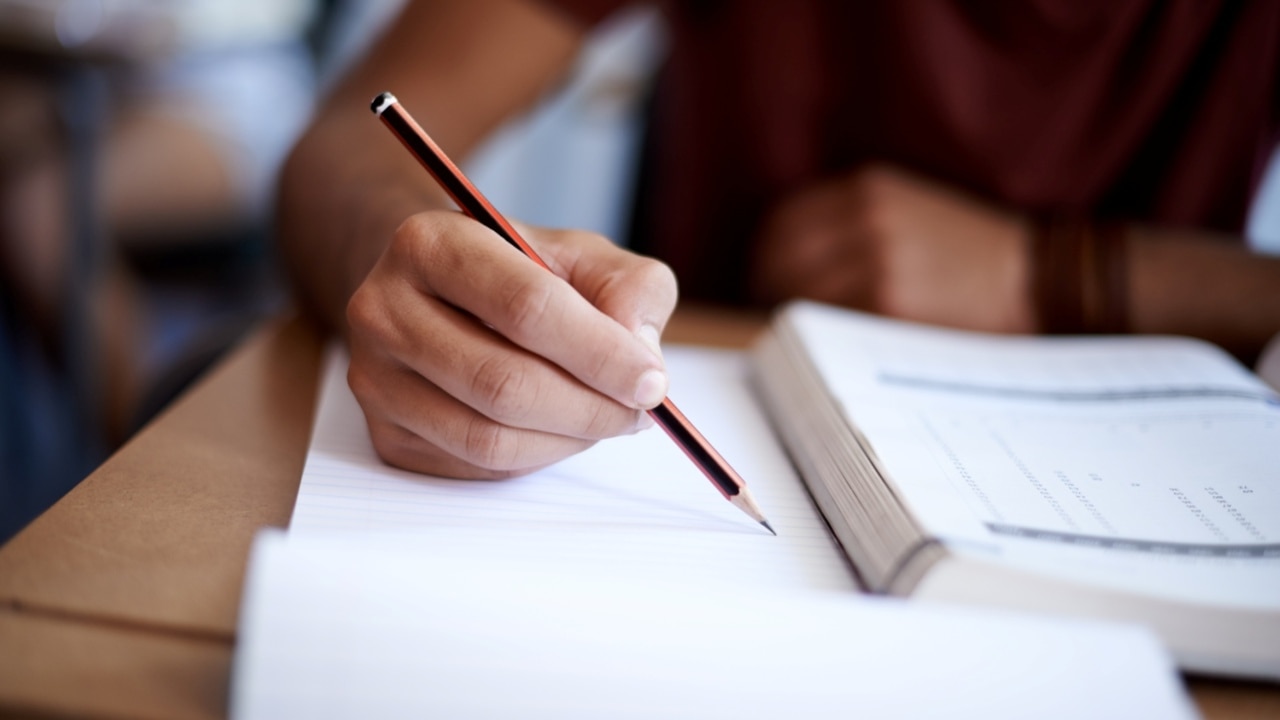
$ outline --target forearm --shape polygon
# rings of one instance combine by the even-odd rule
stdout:
[[[1128,233],[1130,326],[1134,332],[1190,335],[1210,340],[1249,362],[1255,358],[1269,338],[1280,331],[1280,258],[1252,254],[1239,240],[1200,232],[1136,227]]]
[[[396,227],[412,214],[450,205],[438,187],[369,112],[369,102],[379,91],[392,90],[452,156],[463,157],[502,121],[536,101],[568,68],[580,43],[582,29],[536,5],[502,0],[436,0],[412,4],[367,60],[337,89],[293,152],[282,173],[278,220],[279,246],[301,299],[333,328],[344,329],[346,302],[385,248]]]
[[[300,142],[283,169],[278,207],[277,237],[296,295],[316,316],[336,331],[345,329],[345,304],[382,252],[397,223],[408,216],[444,202],[435,191],[399,167],[398,158],[389,157],[382,146],[392,138],[377,136],[378,124],[367,112],[360,118],[345,110],[336,110],[321,117]]]

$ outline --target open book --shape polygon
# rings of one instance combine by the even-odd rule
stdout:
[[[778,314],[753,356],[756,382],[772,422],[863,583],[872,590],[924,599],[977,603],[1140,622],[1157,631],[1184,670],[1280,680],[1280,396],[1220,349],[1193,339],[1161,337],[1032,338],[982,335],[915,325],[809,303],[793,303]]]
[[[748,384],[748,356],[735,352],[669,346],[665,351],[674,394],[684,411],[745,478],[779,534],[775,538],[724,500],[670,440],[656,429],[608,441],[535,474],[498,482],[463,481],[423,476],[388,467],[375,456],[360,409],[345,382],[345,356],[335,349],[324,372],[314,432],[288,535],[259,538],[247,580],[235,653],[233,717],[669,717],[712,718],[847,717],[851,711],[873,717],[1077,718],[1188,717],[1195,715],[1165,652],[1153,634],[1140,626],[982,608],[953,607],[858,593],[854,572],[773,434]]]

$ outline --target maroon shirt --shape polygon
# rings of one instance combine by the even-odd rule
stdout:
[[[664,4],[672,34],[670,58],[659,78],[634,245],[673,264],[685,296],[743,303],[747,248],[763,215],[783,196],[814,181],[849,171],[869,161],[888,161],[1002,204],[1024,210],[1208,228],[1238,234],[1280,127],[1280,2],[1211,0],[1020,0],[1016,1],[904,0],[873,2],[842,0],[673,0]],[[627,3],[608,0],[557,0],[557,4],[590,22]]]

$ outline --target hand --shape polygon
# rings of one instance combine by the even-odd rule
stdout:
[[[666,394],[667,379],[658,341],[678,297],[674,277],[665,265],[615,247],[605,239],[585,232],[518,228],[554,271],[547,272],[479,223],[453,211],[429,211],[411,217],[396,230],[390,244],[348,303],[347,316],[351,362],[348,380],[365,413],[374,446],[386,462],[409,470],[452,477],[495,478],[525,473],[585,449],[596,441],[649,426],[645,410],[658,404]]]
[[[752,287],[758,298],[771,303],[799,296],[849,306],[900,318],[970,329],[1003,332],[1033,332],[1035,324],[1028,288],[1027,221],[951,189],[892,168],[875,165],[836,180],[809,187],[781,203],[763,225],[752,267]]]

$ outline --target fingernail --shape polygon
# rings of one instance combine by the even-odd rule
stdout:
[[[665,373],[652,369],[643,373],[638,383],[634,398],[637,408],[650,408],[659,404],[665,396],[668,382]]]
[[[654,426],[655,422],[648,412],[642,411],[638,414],[636,422],[631,433],[638,433],[646,430]]]
[[[657,328],[650,324],[644,324],[636,332],[637,337],[650,349],[651,349],[658,358],[662,358],[662,352],[660,344],[660,334]]]

